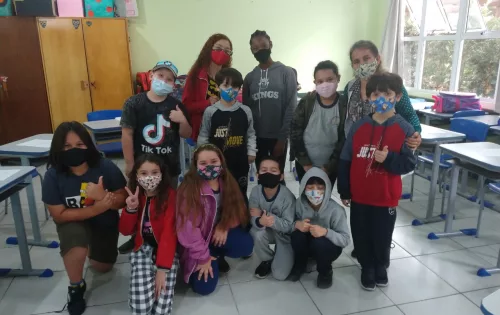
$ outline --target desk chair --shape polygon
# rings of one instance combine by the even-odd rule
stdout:
[[[468,117],[475,116],[482,116],[486,114],[487,113],[481,110],[461,110],[463,111],[458,111],[454,113],[452,118]]]
[[[122,115],[122,110],[101,110],[87,113],[87,121],[109,120],[114,119]],[[112,142],[100,144],[96,144],[98,150],[104,154],[122,153],[122,145],[120,140],[116,142]],[[107,136],[101,136],[95,141],[102,140],[114,140],[117,138],[114,136],[111,137]]]

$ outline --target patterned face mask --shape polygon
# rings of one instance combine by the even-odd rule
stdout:
[[[360,64],[358,68],[357,69],[353,69],[355,77],[361,79],[366,79],[373,75],[376,71],[378,66],[378,63],[375,59],[372,63]]]
[[[150,192],[155,190],[158,186],[161,181],[162,177],[161,174],[159,175],[141,176],[137,178],[137,180],[140,186],[146,191]]]
[[[217,179],[220,175],[222,171],[222,166],[220,165],[207,165],[204,167],[199,167],[197,170],[199,176],[206,180],[212,180]]]
[[[220,90],[220,94],[222,99],[227,102],[231,102],[235,100],[238,94],[238,90],[236,90],[231,87],[225,90],[223,89]]]
[[[394,108],[395,104],[395,102],[391,102],[391,101],[382,96],[380,96],[374,101],[370,101],[370,104],[375,108],[375,112],[380,113],[384,113]]]
[[[312,204],[316,206],[322,203],[322,202],[324,198],[324,191],[316,190],[312,189],[314,190],[307,190],[306,189],[305,194],[307,198]]]

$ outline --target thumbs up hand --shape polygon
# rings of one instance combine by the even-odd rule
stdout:
[[[186,116],[185,118],[184,114],[177,104],[176,106],[176,109],[170,111],[169,118],[172,122],[178,123],[182,123],[186,121]]]
[[[375,160],[380,163],[383,163],[387,157],[388,153],[389,153],[388,146],[384,146],[383,150],[382,151],[378,150],[375,151],[374,156]]]
[[[103,178],[104,177],[100,176],[97,184],[90,182],[87,185],[86,192],[85,190],[86,196],[86,197],[92,199],[96,201],[100,201],[101,200],[106,196],[106,192],[103,185]]]

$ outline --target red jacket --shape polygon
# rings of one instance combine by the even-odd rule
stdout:
[[[176,199],[176,190],[169,188],[168,200],[165,206],[166,208],[161,214],[157,215],[155,211],[156,198],[152,198],[150,202],[150,208],[149,217],[154,236],[158,245],[156,262],[157,268],[170,269],[172,266],[176,250],[177,240],[175,225]],[[139,199],[139,210],[134,213],[129,213],[125,207],[122,211],[119,223],[119,231],[124,235],[131,235],[135,233],[135,242],[134,251],[136,251],[143,245],[142,230],[142,223],[144,215],[144,209],[146,201],[146,196],[142,195]]]
[[[206,108],[211,105],[209,101],[206,97],[209,84],[208,79],[208,74],[206,69],[201,69],[197,75],[193,78],[196,78],[196,83],[195,81],[191,87],[190,77],[186,78],[185,87],[182,97],[182,102],[185,106],[191,118],[192,134],[191,138],[195,141],[197,141],[198,136],[201,125],[203,114]]]

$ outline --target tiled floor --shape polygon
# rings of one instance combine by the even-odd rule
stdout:
[[[334,285],[329,290],[320,290],[315,287],[316,273],[306,274],[299,283],[279,282],[272,279],[260,280],[254,278],[253,271],[259,263],[255,257],[248,260],[229,260],[232,268],[228,275],[223,277],[215,293],[207,297],[196,296],[185,285],[178,283],[174,305],[174,314],[190,315],[199,314],[238,315],[282,314],[291,315],[329,315],[352,314],[377,315],[416,315],[420,314],[461,315],[481,314],[479,307],[482,298],[500,288],[500,275],[484,278],[476,277],[477,268],[495,265],[500,245],[500,213],[485,209],[481,238],[461,237],[431,241],[426,238],[429,232],[443,230],[443,222],[417,227],[410,226],[415,216],[424,216],[427,202],[428,182],[417,177],[414,202],[401,200],[393,239],[395,246],[391,253],[391,265],[389,271],[390,283],[389,287],[369,292],[362,290],[359,285],[360,269],[356,261],[350,257],[351,244],[334,264]],[[34,268],[51,268],[56,272],[52,278],[0,278],[0,314],[18,315],[41,314],[55,314],[65,305],[68,281],[57,249],[34,248],[30,249]],[[128,295],[129,265],[127,256],[120,256],[116,267],[110,274],[100,275],[87,268],[85,277],[89,287],[87,298],[89,306],[85,315],[121,315],[129,314],[127,302]],[[4,215],[4,205],[0,203],[0,267],[19,267],[20,261],[17,248],[5,244],[6,237],[15,234],[11,213]],[[476,205],[462,199],[457,202],[458,212],[454,224],[456,228],[473,227],[478,213]],[[54,223],[50,220],[41,223],[43,234],[48,239],[57,239]],[[298,185],[289,171],[286,177],[287,185],[294,193],[298,193]],[[32,231],[25,196],[23,202],[27,232]],[[37,179],[34,184],[36,196],[40,199],[40,184]],[[488,199],[500,204],[500,198],[489,194]],[[42,202],[38,202],[39,217],[43,218]],[[409,177],[404,179],[406,192],[409,188]],[[438,214],[441,200],[437,199],[435,209]],[[123,167],[123,161],[117,160],[118,166]]]

